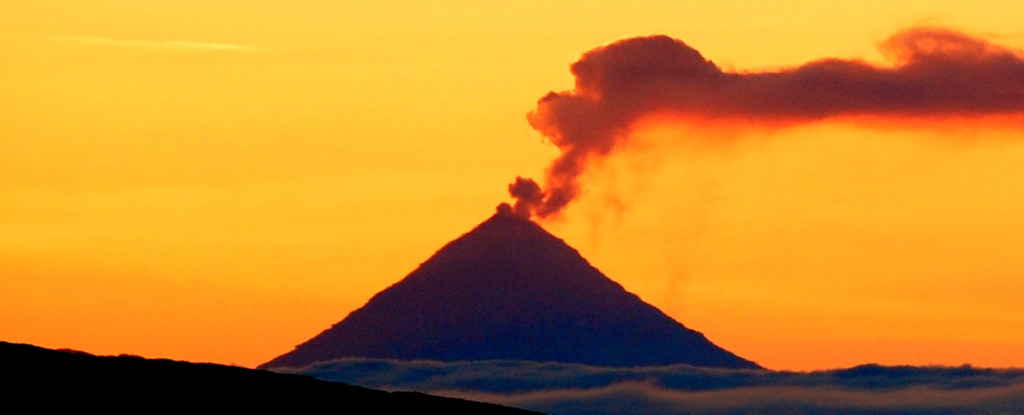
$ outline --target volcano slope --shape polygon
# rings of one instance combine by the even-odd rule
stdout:
[[[320,361],[352,357],[454,361],[491,359],[573,363],[620,367],[681,364],[705,367],[738,368],[760,368],[756,364],[716,346],[697,331],[691,330],[631,293],[590,265],[578,252],[531,221],[515,215],[506,205],[501,205],[497,213],[466,234],[447,244],[404,279],[375,295],[369,302],[336,324],[287,353],[264,364],[260,368],[299,367]]]

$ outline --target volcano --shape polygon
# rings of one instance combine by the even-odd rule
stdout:
[[[623,367],[677,364],[729,368],[760,368],[756,364],[716,346],[697,331],[691,330],[631,293],[590,265],[578,252],[531,221],[515,214],[503,203],[497,213],[466,234],[449,243],[402,280],[372,297],[369,302],[336,324],[287,353],[264,364],[260,368],[300,367],[319,361],[353,357],[452,361],[465,360],[521,360]]]

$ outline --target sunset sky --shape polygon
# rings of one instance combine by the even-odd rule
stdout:
[[[56,348],[256,366],[319,333],[401,278],[442,246],[490,216],[517,175],[541,179],[559,151],[526,121],[546,93],[574,89],[569,66],[588,51],[624,38],[661,34],[679,39],[729,73],[773,72],[824,58],[859,59],[879,67],[890,65],[878,47],[895,33],[917,26],[948,28],[1015,50],[1024,49],[1024,2],[1016,0],[831,2],[802,0],[689,2],[520,1],[507,4],[460,1],[37,1],[0,1],[0,340]],[[622,150],[591,165],[581,177],[582,194],[557,217],[541,222],[612,279],[727,350],[772,369],[813,370],[867,363],[1024,367],[1024,141],[1021,113],[1011,116],[836,119],[780,127],[752,121],[694,122],[671,117],[644,120]]]

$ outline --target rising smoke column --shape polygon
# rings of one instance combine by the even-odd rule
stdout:
[[[729,120],[778,126],[815,122],[829,118],[863,116],[890,118],[963,118],[1024,113],[1024,56],[1020,52],[951,30],[916,27],[893,36],[879,47],[891,66],[878,66],[855,60],[825,59],[773,72],[740,73],[726,72],[685,43],[665,36],[631,38],[589,51],[570,67],[576,83],[573,91],[552,92],[540,99],[536,109],[528,115],[528,122],[560,150],[560,155],[548,168],[543,189],[531,179],[519,178],[509,187],[520,215],[546,217],[557,214],[580,193],[579,178],[591,160],[607,156],[629,137],[632,126],[644,117],[663,114],[710,121]]]

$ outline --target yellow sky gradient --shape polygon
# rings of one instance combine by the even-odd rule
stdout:
[[[488,217],[515,175],[539,177],[557,152],[529,127],[524,116],[546,92],[572,88],[568,65],[589,49],[626,37],[662,33],[683,40],[725,69],[750,71],[790,66],[825,57],[881,59],[875,46],[897,31],[916,24],[949,27],[1016,48],[1024,47],[1020,1],[779,1],[663,2],[527,1],[504,5],[477,2],[178,1],[96,2],[3,1],[0,28],[0,340],[108,354],[124,353],[255,366],[317,334],[414,269],[440,247]],[[727,349],[773,369],[821,369],[865,363],[1024,366],[1024,305],[1015,297],[1024,290],[1024,216],[1024,132],[1017,123],[949,123],[902,128],[833,122],[774,131],[710,131],[667,122],[642,130],[635,150],[613,158],[586,176],[587,192],[559,221],[545,224],[611,278]]]

